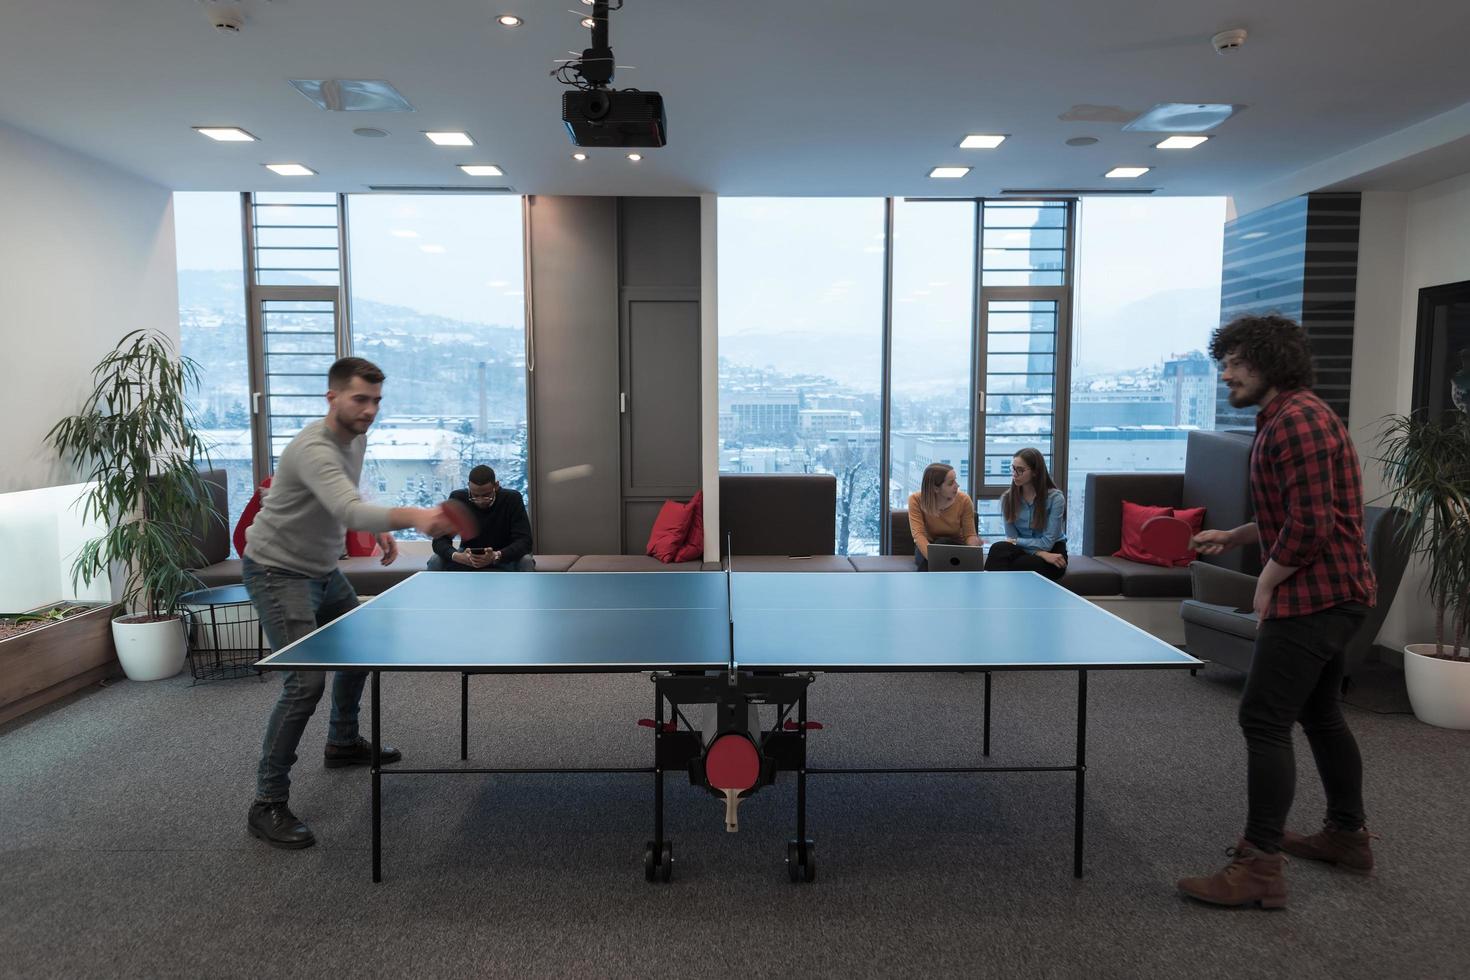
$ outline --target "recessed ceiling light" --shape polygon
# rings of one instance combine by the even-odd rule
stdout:
[[[642,154],[636,153],[629,153],[627,156],[628,160],[636,163],[642,160]]]
[[[595,20],[591,17],[586,17],[581,20],[581,26],[585,28],[590,29],[595,26]]]
[[[1007,139],[1006,135],[986,135],[972,134],[964,137],[959,148],[974,149],[972,148],[991,149],[996,148]]]
[[[936,166],[928,174],[929,178],[946,179],[955,179],[965,177],[970,171],[971,167]]]
[[[441,132],[425,132],[424,135],[434,144],[440,146],[469,146],[474,145],[472,138],[464,132],[439,131]]]
[[[195,126],[194,130],[214,140],[222,142],[243,142],[256,141],[256,137],[244,130],[236,127],[213,127]]]
[[[1192,149],[1208,141],[1208,136],[1197,135],[1181,136],[1171,136],[1156,144],[1155,148],[1163,150],[1184,149]]]
[[[406,229],[396,229],[391,231],[391,236],[409,239],[420,237],[417,231]]]
[[[264,165],[270,170],[281,176],[311,176],[317,173],[311,169],[298,163],[277,163]]]
[[[522,26],[524,22],[521,17],[511,14],[504,14],[497,17],[497,22],[504,27],[511,28]]]
[[[495,165],[478,165],[469,164],[465,165],[459,165],[461,170],[470,176],[485,177],[499,177],[504,175],[502,169]]]
[[[587,160],[588,158],[587,154],[582,152],[575,152],[570,156],[576,161],[581,162]]]
[[[1146,167],[1115,167],[1103,176],[1107,178],[1118,178],[1123,179],[1132,178],[1136,178],[1148,172],[1152,168]]]

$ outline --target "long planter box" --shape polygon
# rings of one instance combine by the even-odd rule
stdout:
[[[107,678],[121,675],[110,626],[115,606],[106,605],[0,641],[0,725]]]

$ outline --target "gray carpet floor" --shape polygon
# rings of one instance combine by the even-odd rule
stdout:
[[[1422,726],[1411,715],[1347,707],[1365,756],[1370,825],[1378,834],[1379,874],[1363,879],[1299,861],[1290,865],[1291,908],[1282,912],[1219,910],[1191,904],[1173,891],[1176,877],[1219,869],[1243,822],[1244,749],[1234,722],[1241,678],[1222,671],[1098,673],[1091,678],[1086,878],[1071,877],[1072,781],[1068,774],[812,777],[808,810],[820,860],[817,883],[795,887],[785,879],[783,842],[792,832],[794,789],[788,779],[742,804],[740,833],[724,834],[721,803],[676,781],[667,795],[676,874],[668,886],[643,882],[640,852],[651,831],[649,778],[635,775],[386,778],[384,883],[371,884],[367,771],[322,769],[326,706],[311,720],[296,770],[292,803],[321,841],[304,852],[277,851],[247,836],[244,824],[260,736],[279,681],[112,683],[0,731],[0,974],[6,977],[655,976],[1335,977],[1463,977],[1470,889],[1470,735]],[[641,676],[472,679],[472,765],[647,765],[651,685]],[[813,688],[812,765],[948,764],[978,757],[980,675],[821,676]],[[1074,674],[997,674],[992,764],[1071,762]],[[385,735],[416,765],[457,764],[457,675],[393,675],[384,680]],[[1304,741],[1294,827],[1315,830],[1324,805]],[[1391,693],[1358,692],[1362,703],[1394,705]],[[1375,683],[1403,683],[1390,670]]]

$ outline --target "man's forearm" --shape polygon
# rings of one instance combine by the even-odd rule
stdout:
[[[1273,559],[1268,561],[1258,580],[1258,587],[1272,591],[1298,571],[1298,566],[1287,566],[1279,563]]]
[[[1232,546],[1242,547],[1252,545],[1259,545],[1259,531],[1256,523],[1252,522],[1236,527],[1230,531]]]

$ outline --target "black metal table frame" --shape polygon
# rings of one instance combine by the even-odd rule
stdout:
[[[975,666],[968,671],[984,673],[983,755],[990,755],[991,673],[1006,670],[1075,670],[1078,676],[1075,727],[1075,759],[1071,765],[1023,766],[899,767],[807,767],[805,756],[808,698],[804,689],[795,704],[797,714],[795,735],[800,741],[799,765],[791,769],[796,775],[796,855],[803,860],[810,841],[806,836],[806,777],[813,775],[930,773],[935,774],[973,774],[997,772],[1069,772],[1075,775],[1074,796],[1073,871],[1076,878],[1083,877],[1088,672],[1097,669],[1177,669],[1170,665],[1149,664],[1140,666],[1040,667]],[[655,740],[655,765],[651,767],[506,768],[460,767],[409,768],[381,766],[380,705],[380,669],[371,669],[371,740],[372,881],[381,883],[381,780],[383,775],[511,774],[650,774],[654,776],[654,838],[650,845],[661,858],[669,842],[664,833],[663,781],[666,769],[658,763],[660,742],[664,737],[664,693],[656,685],[654,726]],[[470,673],[545,673],[503,670],[461,671],[461,759],[468,758],[468,678]],[[792,705],[779,705],[776,729]],[[760,671],[768,675],[791,676],[796,671]],[[824,673],[858,672],[850,669],[822,668]],[[658,877],[668,881],[667,870]],[[814,880],[810,873],[803,880]],[[791,879],[799,880],[794,870]]]

